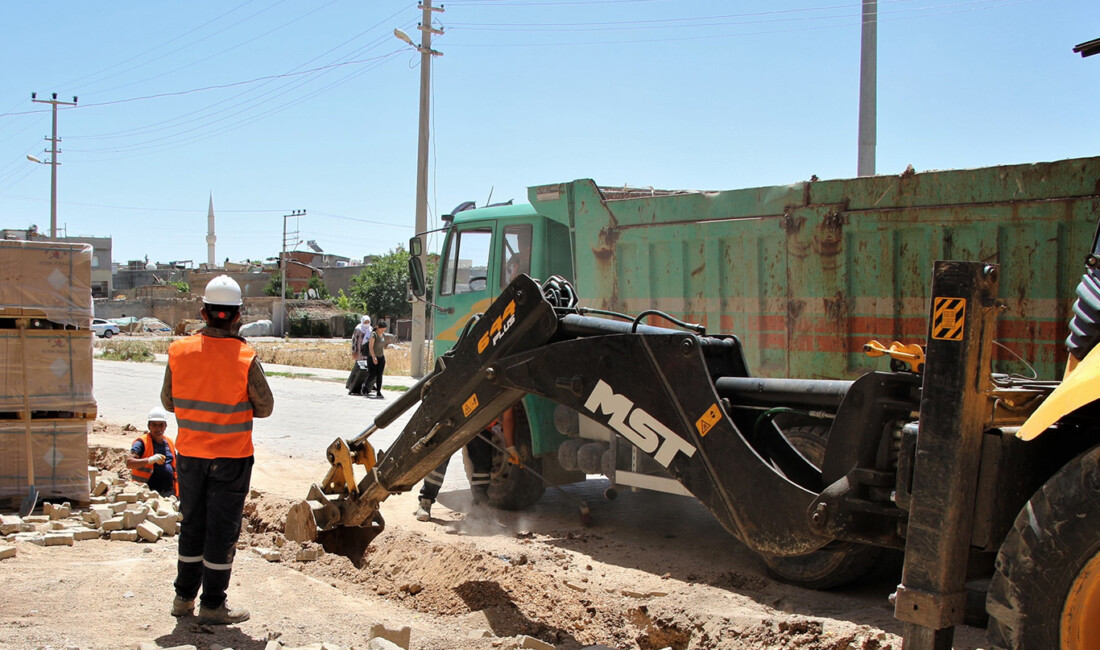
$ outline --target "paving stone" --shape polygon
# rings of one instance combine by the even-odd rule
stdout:
[[[520,643],[519,647],[535,650],[555,650],[555,646],[551,644],[533,637],[525,636],[519,637]]]
[[[157,542],[163,534],[163,530],[151,522],[143,522],[137,525],[137,535],[143,539],[150,542]]]
[[[127,509],[129,504],[125,502],[120,501],[116,501],[109,504],[109,508],[111,509],[114,514],[119,515]]]
[[[91,489],[91,497],[102,497],[108,494],[111,485],[108,481],[101,479],[97,479]]]
[[[268,641],[264,649],[265,650],[282,650],[283,647],[279,641],[275,640],[270,640],[272,641]]]
[[[101,533],[96,529],[91,529],[86,528],[82,529],[69,529],[75,541],[83,541],[100,538]]]
[[[15,546],[0,546],[0,560],[7,559],[11,558],[16,556],[17,550]]]
[[[74,542],[74,536],[70,533],[48,533],[44,535],[37,536],[29,541],[42,546],[72,546]]]
[[[198,650],[197,646],[188,644],[186,645],[174,646],[170,648],[165,648],[162,650]]]
[[[116,516],[102,522],[100,528],[106,532],[122,531],[124,519],[120,516]]]
[[[253,547],[253,551],[269,562],[282,562],[282,557],[280,552],[274,549],[259,547]]]
[[[43,506],[43,513],[52,520],[58,520],[68,518],[71,514],[71,505],[67,502],[59,505],[57,504],[45,503]]]
[[[314,547],[305,547],[298,550],[295,555],[295,560],[299,562],[308,562],[315,561],[325,554],[322,547]]]
[[[372,638],[367,646],[368,650],[399,650],[403,647],[383,638]]]
[[[24,523],[21,517],[17,515],[2,515],[0,518],[0,534],[6,535],[20,531],[20,527]]]
[[[137,541],[138,537],[137,531],[133,530],[115,530],[110,532],[110,540],[115,541]]]
[[[33,524],[47,523],[51,520],[48,515],[30,515],[23,518],[23,522]]]
[[[393,643],[402,648],[408,650],[411,636],[411,628],[408,626],[404,626],[398,629],[391,629],[381,624],[376,624],[371,627],[370,634],[372,642],[376,639],[383,639]]]
[[[133,492],[121,492],[116,495],[116,501],[131,504],[137,503],[139,499],[137,493]]]
[[[153,642],[143,642],[138,645],[138,650],[159,650],[159,646]]]
[[[494,634],[490,630],[484,629],[471,630],[467,635],[467,639],[472,639],[493,638]]]
[[[107,504],[108,502],[107,498],[102,496],[94,496],[89,498],[89,503],[92,505],[100,505]]]
[[[136,529],[138,525],[146,521],[147,515],[145,510],[138,508],[129,508],[122,513],[123,519],[123,529]]]
[[[165,535],[170,536],[177,534],[178,530],[178,521],[173,517],[154,515],[150,515],[146,520],[161,528],[164,532]]]
[[[48,530],[53,531],[59,531],[64,529],[68,527],[67,522],[55,520],[50,522],[48,526]]]
[[[100,472],[99,468],[92,466],[88,466],[88,472],[89,480],[90,484],[94,484],[97,479]]]

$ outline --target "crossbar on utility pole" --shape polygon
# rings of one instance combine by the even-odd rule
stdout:
[[[428,158],[431,75],[431,57],[439,54],[431,49],[431,38],[434,33],[442,33],[432,28],[432,11],[443,12],[443,7],[432,7],[432,0],[423,0],[420,5],[423,13],[420,29],[422,35],[421,44],[418,50],[421,54],[421,65],[419,103],[419,127],[416,193],[415,235],[427,231]],[[410,373],[413,378],[423,377],[424,372],[425,341],[426,325],[426,310],[424,301],[413,300],[412,308],[411,347],[412,351]],[[420,256],[421,266],[426,265],[423,249]]]
[[[52,93],[52,100],[39,100],[36,93],[32,93],[32,103],[52,104],[52,135],[45,139],[51,143],[50,153],[52,158],[45,164],[51,165],[51,205],[50,238],[56,240],[57,222],[57,167],[60,163],[57,156],[62,152],[58,149],[59,138],[57,133],[58,127],[58,120],[57,115],[58,105],[69,106],[76,106],[78,97],[74,96],[72,102],[65,102],[57,99],[57,93]]]

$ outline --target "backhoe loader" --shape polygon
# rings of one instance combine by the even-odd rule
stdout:
[[[986,604],[990,641],[997,648],[1100,648],[1100,441],[1095,399],[1100,396],[1100,251],[1095,237],[1075,304],[1068,345],[1072,360],[1061,383],[992,371],[994,322],[1004,305],[998,297],[999,267],[981,262],[939,261],[934,265],[924,346],[867,342],[868,354],[890,359],[889,367],[849,381],[751,377],[740,339],[667,317],[665,327],[642,322],[663,316],[651,313],[633,318],[594,317],[578,307],[574,287],[558,276],[539,282],[523,274],[510,283],[483,313],[467,322],[456,343],[424,377],[352,440],[337,439],[327,449],[330,471],[288,515],[287,536],[300,541],[317,539],[338,552],[365,545],[385,527],[379,506],[391,494],[405,492],[527,395],[542,397],[611,429],[622,446],[641,451],[652,465],[701,501],[723,526],[788,581],[822,588],[863,573],[881,548],[904,552],[902,578],[896,594],[895,617],[905,623],[905,648],[951,648],[954,627],[965,619],[967,572],[996,557]],[[417,407],[389,450],[375,452],[367,438]],[[773,416],[779,410],[799,413],[826,435],[782,429]],[[414,256],[409,263],[414,293],[424,295],[423,270]]]

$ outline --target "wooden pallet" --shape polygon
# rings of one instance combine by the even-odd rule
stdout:
[[[93,405],[89,407],[82,407],[77,410],[30,410],[28,419],[33,422],[39,420],[84,420],[88,421],[95,420],[97,416],[97,407]],[[20,410],[10,410],[8,411],[0,411],[0,423],[10,423],[23,421],[26,411]]]

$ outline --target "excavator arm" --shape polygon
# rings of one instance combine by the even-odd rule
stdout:
[[[652,458],[706,506],[727,529],[753,549],[771,555],[807,554],[834,540],[836,532],[821,524],[819,495],[835,481],[844,491],[850,488],[846,467],[823,472],[800,455],[770,421],[759,427],[759,411],[740,407],[770,391],[828,401],[841,402],[839,420],[853,423],[850,431],[835,433],[847,465],[874,463],[883,421],[908,416],[915,407],[917,381],[906,373],[873,373],[868,381],[809,383],[761,387],[749,379],[738,339],[581,315],[569,305],[553,305],[535,281],[524,275],[512,282],[480,318],[472,322],[449,353],[438,360],[434,370],[387,409],[366,432],[348,442],[337,440],[329,448],[330,472],[288,516],[287,537],[302,541],[350,528],[378,532],[383,525],[378,506],[391,494],[408,491],[529,392],[570,408],[610,428]],[[367,440],[372,432],[389,424],[415,405],[416,410],[390,448],[376,457]],[[367,473],[356,485],[352,465],[363,465]],[[894,404],[869,414],[867,405]],[[843,415],[845,401],[851,416]]]

